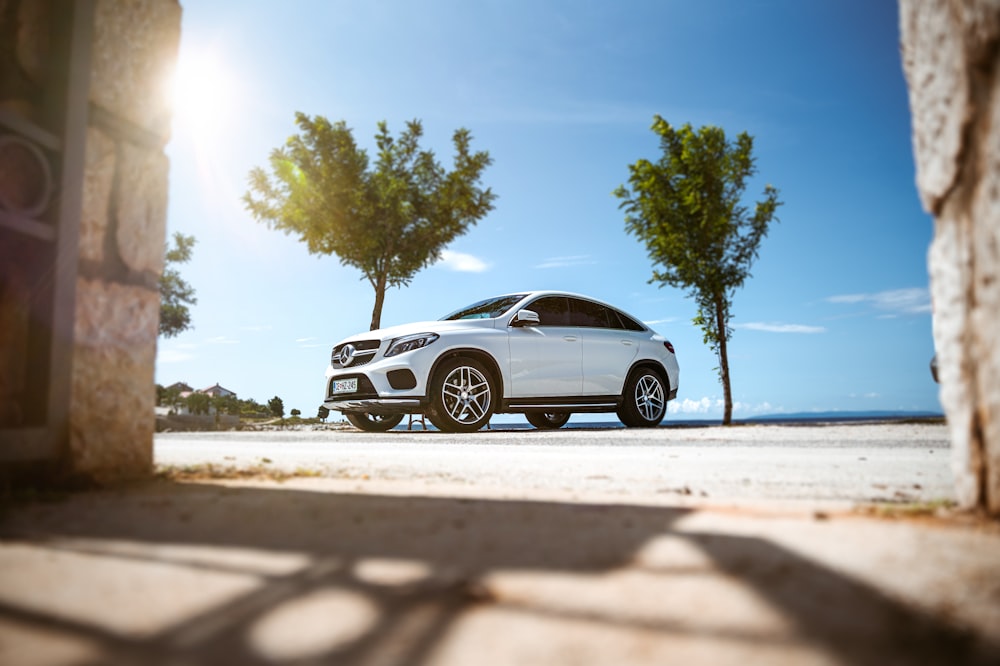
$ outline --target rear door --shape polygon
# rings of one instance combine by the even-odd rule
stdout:
[[[616,396],[621,394],[628,371],[639,350],[639,343],[636,332],[628,330],[616,311],[598,303],[582,299],[570,298],[571,322],[580,336],[582,344],[582,394],[590,396]]]

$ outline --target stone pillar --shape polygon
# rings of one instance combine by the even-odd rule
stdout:
[[[176,0],[100,0],[95,17],[90,95],[91,105],[87,140],[80,242],[80,267],[77,285],[70,421],[69,457],[73,470],[102,480],[132,477],[151,473],[155,394],[154,372],[159,310],[158,280],[163,268],[169,162],[162,151],[169,136],[169,112],[165,81],[176,59],[180,33],[180,8]]]
[[[1000,0],[899,0],[904,70],[908,81],[919,192],[925,209],[935,217],[935,236],[929,255],[936,347],[943,404],[950,428],[957,496],[962,507],[983,509],[1000,517]]]
[[[177,0],[97,0],[93,24],[88,107],[77,110],[87,116],[74,315],[67,440],[59,450],[59,466],[70,473],[103,482],[138,477],[151,473],[155,394],[154,371],[159,309],[158,281],[163,268],[168,169],[164,148],[169,136],[169,109],[165,82],[175,62],[179,43],[181,10]],[[66,5],[46,0],[0,0],[0,33],[6,42],[0,51],[0,107],[34,122],[35,100],[43,97],[50,46],[47,41],[54,12],[66,11]],[[26,357],[22,322],[23,300],[30,297],[12,277],[0,281],[0,325],[13,325],[0,335],[0,394],[21,395],[25,371],[16,361]],[[9,425],[17,425],[16,414],[6,417]]]

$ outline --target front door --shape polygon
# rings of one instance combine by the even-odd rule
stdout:
[[[567,397],[580,396],[582,389],[582,370],[583,350],[580,329],[570,325],[569,301],[564,297],[543,297],[526,305],[525,309],[537,312],[539,316],[539,326],[511,327],[509,332],[511,389],[510,398],[534,397]]]

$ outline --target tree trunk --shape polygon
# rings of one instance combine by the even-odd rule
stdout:
[[[380,275],[372,282],[375,290],[375,302],[372,315],[370,330],[375,330],[381,327],[380,323],[386,288],[386,279],[385,275]]]
[[[724,313],[724,301],[717,297],[715,303],[716,325],[719,337],[719,371],[724,393],[724,403],[723,426],[731,423],[733,405],[728,364],[727,337],[727,324]]]
[[[932,300],[934,308],[933,328],[941,386],[941,400],[949,423],[957,499],[961,507],[979,509],[1000,517],[1000,282],[1000,39],[1000,2],[996,0],[900,0],[900,14],[904,69],[909,87],[918,187],[923,205],[935,218],[935,237],[929,254]]]

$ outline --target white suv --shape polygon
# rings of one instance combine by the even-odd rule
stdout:
[[[574,412],[614,412],[629,427],[656,427],[664,417],[668,401],[677,396],[679,370],[672,343],[632,317],[608,305],[580,295],[549,291],[537,291],[494,297],[461,309],[438,321],[410,324],[367,332],[347,338],[334,347],[327,373],[325,407],[344,413],[351,423],[364,431],[385,431],[397,425],[405,414],[423,413],[442,432],[473,432],[485,426],[494,413],[523,413],[536,428],[560,428]]]

